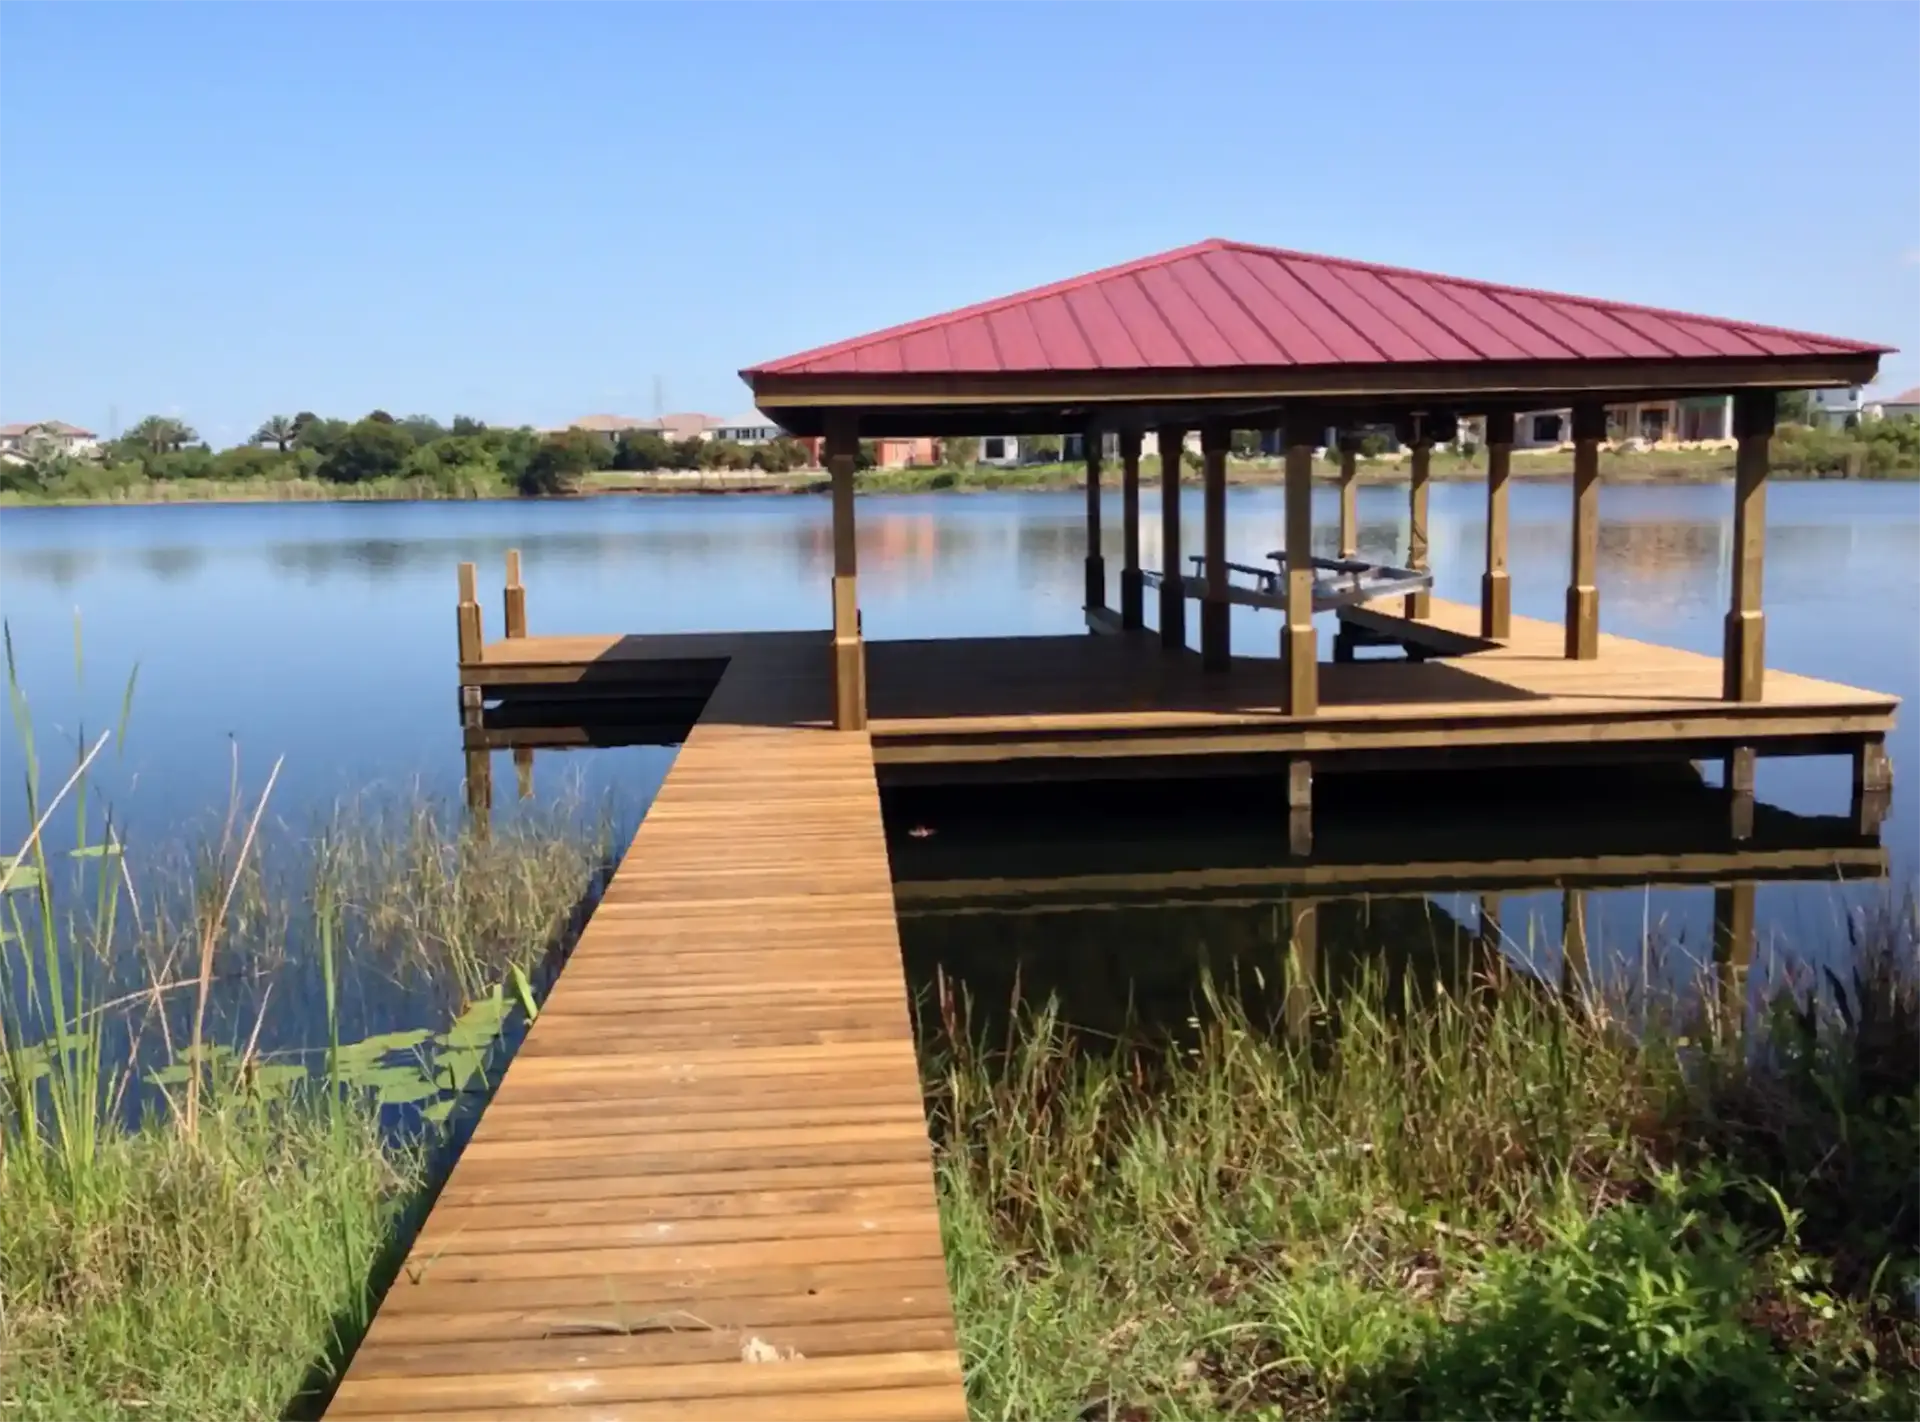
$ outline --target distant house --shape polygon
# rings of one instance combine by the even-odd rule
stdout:
[[[1887,418],[1920,417],[1920,386],[1916,386],[1891,396],[1869,400],[1865,412],[1871,417]]]
[[[1864,401],[1859,386],[1835,389],[1818,389],[1809,392],[1809,421],[1816,426],[1842,427],[1858,423],[1864,413]]]
[[[568,430],[579,430],[600,436],[609,445],[616,443],[623,434],[651,431],[660,432],[659,422],[609,414],[594,414],[580,417],[548,433],[558,433]]]
[[[745,445],[765,444],[783,436],[784,432],[776,423],[755,410],[717,422],[712,431],[713,438]]]
[[[722,422],[714,417],[699,413],[684,412],[662,415],[656,423],[666,437],[677,442],[693,439],[711,439]]]
[[[1732,438],[1732,397],[1716,396],[1610,405],[1606,409],[1608,438],[1615,441],[1637,440],[1647,445],[1729,442]],[[1515,417],[1515,449],[1555,448],[1572,440],[1572,412],[1568,408],[1524,412]]]
[[[95,432],[58,420],[6,424],[0,427],[0,457],[16,463],[24,462],[27,452],[37,446],[51,447],[57,453],[71,457],[85,457],[98,451],[100,443]]]

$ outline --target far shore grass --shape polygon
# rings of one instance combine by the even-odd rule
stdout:
[[[429,501],[517,498],[507,485],[453,491],[424,479],[391,478],[346,485],[322,480],[137,480],[86,493],[0,491],[0,508],[220,503]],[[1055,491],[1084,488],[1085,468],[1076,462],[1009,466],[926,466],[862,470],[857,483],[862,494],[898,494]],[[596,472],[583,478],[574,496],[658,495],[705,496],[745,493],[817,494],[827,491],[826,474],[816,469],[777,474],[750,471]],[[1629,451],[1608,449],[1601,456],[1602,481],[1624,483],[1709,483],[1730,480],[1734,471],[1731,449]],[[1572,475],[1571,454],[1564,451],[1515,451],[1511,477],[1520,480],[1557,480]],[[1449,449],[1434,451],[1430,473],[1435,481],[1475,481],[1486,477],[1484,452],[1465,460]],[[1229,460],[1228,483],[1243,486],[1279,486],[1285,479],[1281,460]],[[1362,459],[1357,476],[1362,483],[1405,482],[1411,461],[1403,454]],[[1776,481],[1846,478],[1903,481],[1920,481],[1920,466],[1883,473],[1817,473],[1777,468],[1770,477]],[[1161,466],[1156,456],[1142,460],[1142,483],[1158,486]],[[1338,463],[1316,459],[1313,474],[1318,482],[1338,479]],[[1183,485],[1199,485],[1200,472],[1189,466],[1182,474]],[[1117,486],[1118,465],[1108,460],[1103,477]]]

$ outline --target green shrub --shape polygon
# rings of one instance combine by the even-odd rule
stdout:
[[[369,417],[349,427],[326,453],[318,471],[319,477],[338,483],[357,483],[398,474],[414,451],[414,444],[406,432],[390,421]]]

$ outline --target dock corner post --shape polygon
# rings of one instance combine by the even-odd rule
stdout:
[[[1882,736],[1872,736],[1859,741],[1853,750],[1850,818],[1855,832],[1866,837],[1877,836],[1890,807],[1892,784],[1892,766]]]
[[[534,794],[533,770],[534,766],[534,748],[530,746],[518,746],[513,749],[512,756],[516,774],[516,784],[517,798],[523,801],[532,799]]]
[[[1574,444],[1571,566],[1565,613],[1565,658],[1572,660],[1591,660],[1598,656],[1599,608],[1597,573],[1599,538],[1598,486],[1600,445],[1606,434],[1605,406],[1597,401],[1584,401],[1574,404],[1572,425]]]
[[[829,414],[825,438],[828,465],[831,478],[834,566],[832,591],[833,723],[838,730],[861,730],[867,726],[866,678],[857,589],[857,555],[854,495],[854,473],[858,450],[858,417],[851,411],[835,411]]]
[[[1721,1025],[1724,1030],[1738,1031],[1744,1023],[1746,1003],[1746,986],[1754,952],[1756,933],[1756,886],[1753,880],[1714,885],[1712,958],[1720,1001]]]
[[[1231,667],[1230,616],[1226,554],[1226,467],[1232,432],[1225,423],[1209,422],[1201,429],[1204,470],[1203,505],[1203,550],[1205,557],[1205,595],[1200,608],[1200,634],[1203,669],[1210,672],[1225,672]]]
[[[1360,437],[1355,433],[1343,430],[1338,434],[1339,476],[1339,557],[1349,559],[1357,557],[1357,459],[1360,447]]]
[[[1429,571],[1429,520],[1431,455],[1434,437],[1432,417],[1424,412],[1415,412],[1401,426],[1402,440],[1410,447],[1411,463],[1409,486],[1409,567],[1416,572]],[[1431,591],[1423,588],[1404,595],[1404,617],[1423,620],[1431,615]]]
[[[1289,855],[1301,858],[1311,855],[1313,844],[1313,774],[1311,761],[1301,756],[1288,762],[1286,787]]]
[[[508,549],[506,555],[506,579],[503,594],[503,620],[504,636],[508,638],[525,638],[527,634],[525,590],[521,574],[521,555],[519,549]]]
[[[477,575],[475,563],[463,562],[458,565],[457,645],[458,659],[463,668],[481,663],[484,654],[483,627],[481,611],[477,596]]]
[[[1737,842],[1744,842],[1753,836],[1756,751],[1753,746],[1737,746],[1729,751],[1724,762],[1724,777],[1728,800],[1728,826],[1731,839]]]
[[[1122,627],[1128,630],[1138,630],[1144,626],[1144,589],[1140,561],[1139,490],[1141,435],[1139,430],[1122,430],[1119,436],[1119,450],[1122,463],[1123,564],[1120,576],[1120,604]]]
[[[1313,622],[1312,505],[1312,469],[1315,431],[1310,420],[1295,418],[1287,427],[1285,457],[1285,533],[1286,567],[1285,608],[1281,652],[1285,685],[1285,715],[1310,716],[1318,712],[1317,640]]]
[[[1102,434],[1097,428],[1089,428],[1083,435],[1086,481],[1085,496],[1086,500],[1085,607],[1089,613],[1106,607],[1106,582],[1101,529],[1101,478]]]
[[[1765,527],[1765,490],[1777,405],[1773,391],[1744,392],[1735,397],[1735,433],[1737,442],[1733,531],[1731,603],[1726,617],[1723,656],[1723,700],[1753,703],[1762,699],[1764,680],[1764,616],[1762,608],[1762,586]]]
[[[1288,931],[1284,1010],[1288,1034],[1297,1042],[1303,1042],[1311,1027],[1318,1005],[1319,962],[1317,922],[1318,900],[1310,898],[1291,898],[1287,901]]]
[[[1162,491],[1161,538],[1160,637],[1164,650],[1177,651],[1185,648],[1185,584],[1181,567],[1182,557],[1180,485],[1186,431],[1180,426],[1164,426],[1157,431]]]
[[[1481,637],[1489,639],[1505,639],[1511,636],[1511,594],[1509,568],[1509,501],[1508,484],[1516,420],[1512,411],[1490,411],[1486,418],[1487,481],[1486,561],[1481,590]]]

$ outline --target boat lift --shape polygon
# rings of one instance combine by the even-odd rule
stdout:
[[[1364,604],[1370,600],[1431,589],[1432,572],[1346,558],[1310,558],[1314,576],[1312,610],[1318,612]],[[1227,561],[1226,601],[1259,608],[1285,610],[1286,551],[1276,550],[1265,555],[1276,565],[1272,568]],[[1177,580],[1185,596],[1203,600],[1208,596],[1206,554],[1189,555],[1195,571]],[[1167,580],[1164,571],[1141,570],[1145,587],[1162,588]]]

